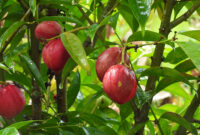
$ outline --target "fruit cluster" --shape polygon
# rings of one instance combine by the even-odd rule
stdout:
[[[62,70],[65,64],[70,56],[66,50],[60,38],[56,38],[49,41],[48,42],[44,47],[42,51],[42,55],[44,63],[52,70],[56,73],[57,73]],[[36,38],[42,41],[50,39],[55,37],[62,33],[62,29],[60,25],[55,21],[44,21],[40,23],[36,26],[35,33]]]
[[[137,84],[135,75],[133,71],[125,66],[126,65],[130,65],[129,61],[129,57],[126,52],[124,55],[124,57],[125,65],[120,64],[122,60],[122,52],[121,48],[117,47],[113,47],[107,49],[99,55],[99,56],[96,62],[96,69],[97,75],[100,81],[103,81],[103,87],[106,94],[114,101],[120,104],[123,104],[127,102],[134,97],[135,94],[137,89]]]
[[[0,115],[8,119],[12,119],[19,113],[24,109],[25,101],[24,95],[23,94],[17,86],[9,84],[7,85],[1,85],[0,83]]]

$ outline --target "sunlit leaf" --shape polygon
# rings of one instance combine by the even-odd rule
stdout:
[[[142,28],[143,33],[144,32],[145,26],[151,11],[151,8],[152,0],[128,0],[129,5],[133,13],[140,24]]]
[[[28,57],[24,55],[20,55],[20,57],[22,60],[27,66],[30,72],[34,78],[35,78],[37,82],[45,92],[46,88],[44,84],[44,82],[40,73],[37,67],[33,61]]]
[[[179,115],[175,113],[169,112],[167,112],[163,114],[160,118],[161,119],[166,119],[177,123],[182,126],[188,130],[194,135],[198,135],[197,130],[192,124]]]
[[[178,45],[182,48],[185,53],[191,60],[198,69],[200,70],[200,58],[199,60],[200,52],[200,44],[199,44],[192,42],[186,42],[188,43],[184,42],[177,42]]]
[[[9,39],[12,34],[19,28],[23,25],[25,24],[25,22],[19,21],[17,22],[16,22],[7,29],[0,38],[0,49],[2,49],[4,44],[7,40],[8,39]]]
[[[200,41],[200,35],[199,37],[200,33],[200,30],[193,30],[191,31],[179,32],[179,34],[181,34],[195,39],[199,41]]]
[[[66,32],[61,34],[61,39],[66,49],[74,61],[78,64],[85,70],[90,74],[91,72],[90,66],[87,59],[86,53],[79,38],[74,34],[72,33]]]

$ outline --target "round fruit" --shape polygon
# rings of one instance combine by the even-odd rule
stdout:
[[[64,66],[66,62],[70,56],[64,47],[62,43],[61,39],[56,39],[49,41],[44,47],[42,52],[42,56],[45,64],[52,70],[56,72],[58,72],[63,69]]]
[[[12,119],[19,113],[24,109],[25,101],[24,95],[23,94],[17,86],[13,85],[10,85],[10,84],[6,86],[2,86],[1,84],[0,93],[0,115],[8,119]]]
[[[123,65],[118,64],[109,68],[105,74],[103,80],[103,87],[106,94],[114,101],[120,104],[123,104],[127,102],[134,97],[135,94],[137,89],[137,84],[135,76],[133,71],[129,69]]]
[[[35,35],[37,39],[47,39],[52,38],[58,35],[62,32],[62,29],[60,25],[55,21],[44,21],[40,23],[39,23],[36,28],[35,31]]]
[[[113,48],[109,48],[105,50],[105,51],[100,54],[96,62],[96,69],[97,75],[100,81],[102,81],[105,73],[111,66],[115,65],[120,63],[122,59],[122,52],[121,48],[117,47],[111,47]],[[128,54],[125,54],[125,61],[128,66],[129,64],[129,59]]]

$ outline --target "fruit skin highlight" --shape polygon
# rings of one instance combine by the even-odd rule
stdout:
[[[105,92],[111,99],[119,104],[123,104],[127,102],[134,97],[135,94],[137,90],[137,83],[134,72],[123,65],[119,64],[118,64],[109,68],[105,74],[103,80],[103,87]]]
[[[36,28],[35,30],[35,34],[36,38],[41,40],[46,39],[52,38],[60,34],[61,32],[62,34],[62,29],[60,25],[61,24],[59,24],[55,21],[44,21],[40,23],[39,23]]]
[[[109,48],[105,50],[105,51],[100,54],[96,62],[96,72],[98,77],[100,81],[102,81],[105,73],[111,66],[115,65],[120,63],[122,59],[122,52],[121,48],[117,47],[111,47],[113,48]],[[129,64],[129,57],[127,53],[125,53],[125,61],[128,66]]]
[[[23,94],[19,88],[17,86],[9,84],[10,85],[5,86],[1,85],[0,88],[0,115],[6,118],[11,120],[12,119],[19,113],[24,109],[25,101],[24,95]]]
[[[56,72],[56,73],[63,69],[64,66],[70,56],[66,50],[63,44],[62,43],[61,39],[56,39],[49,41],[44,47],[42,51],[42,55],[44,63],[52,70]]]

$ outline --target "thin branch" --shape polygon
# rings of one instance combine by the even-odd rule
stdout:
[[[156,116],[149,102],[148,101],[149,107],[154,117],[155,121],[156,125],[157,124],[160,131],[161,135],[165,135],[164,134],[160,125],[159,121]]]
[[[94,24],[93,23],[92,21],[84,11],[80,6],[81,5],[77,5],[78,8],[83,15],[90,25]]]
[[[22,0],[17,0],[19,4],[20,4],[23,9],[24,7],[24,10],[27,10],[29,8],[27,4]]]
[[[194,5],[194,6],[188,10],[188,11],[178,18],[172,22],[170,24],[170,29],[174,28],[175,27],[179,24],[182,23],[182,22],[187,20],[200,6],[200,1],[199,1],[195,4]]]
[[[194,122],[193,116],[196,111],[196,110],[198,107],[200,103],[200,84],[199,84],[197,92],[192,101],[188,107],[183,117],[184,118],[188,121],[190,122]],[[177,131],[176,134],[177,135],[184,135],[186,133],[186,129],[184,127],[180,126]]]

